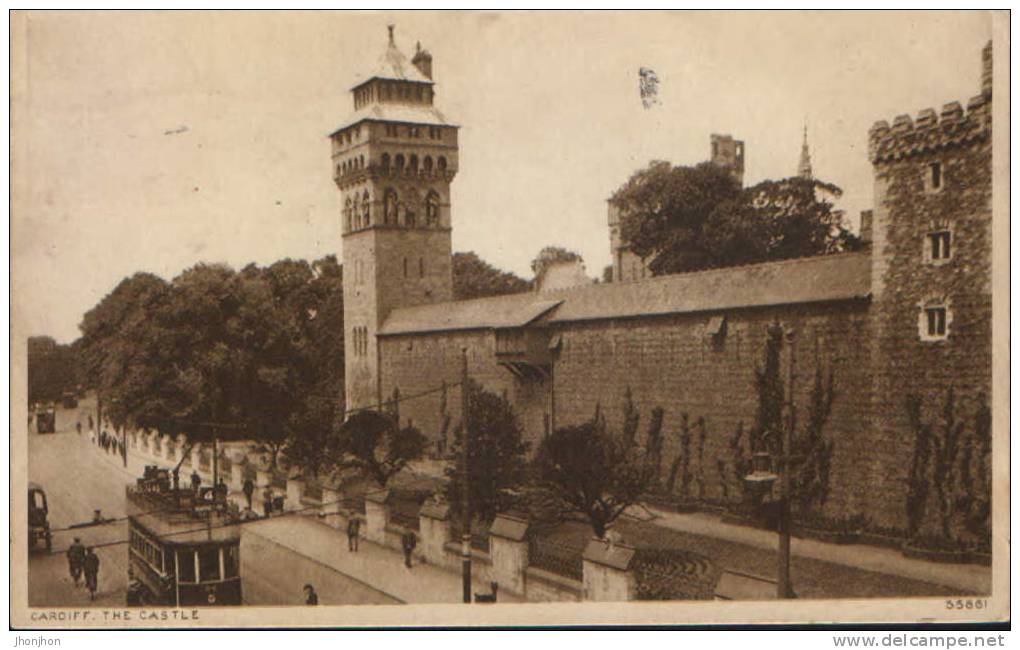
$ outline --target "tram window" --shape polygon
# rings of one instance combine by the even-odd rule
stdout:
[[[200,581],[203,582],[220,580],[219,547],[213,547],[209,548],[199,549]]]
[[[192,583],[196,582],[194,556],[194,552],[190,550],[182,550],[177,551],[180,565],[179,572],[180,582],[185,582]]]
[[[168,550],[164,555],[165,565],[165,573],[169,576],[173,576],[176,574],[175,559],[175,554],[172,550]]]
[[[233,578],[239,576],[239,548],[236,546],[226,546],[223,548],[224,560],[224,579]]]
[[[163,554],[161,549],[154,547],[153,552],[154,557],[153,560],[153,565],[158,570],[162,571],[163,567]]]

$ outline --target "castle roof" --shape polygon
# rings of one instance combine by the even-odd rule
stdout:
[[[432,84],[433,82],[429,79],[414,65],[407,58],[397,47],[393,38],[393,32],[391,28],[389,42],[386,50],[379,58],[372,72],[365,78],[355,84],[352,88],[356,88],[373,79],[379,79],[414,82]]]
[[[447,120],[444,114],[433,105],[418,104],[372,103],[361,108],[353,113],[349,119],[341,126],[334,130],[331,135],[364,121],[373,120],[431,126],[458,126]]]
[[[404,308],[393,311],[378,332],[380,336],[449,331],[518,327],[538,320],[551,324],[584,321],[717,311],[796,304],[867,299],[870,295],[870,252],[854,252],[795,259],[651,278],[637,281],[591,285],[541,293],[533,292]]]

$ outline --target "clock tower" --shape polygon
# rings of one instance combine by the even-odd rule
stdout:
[[[410,61],[398,50],[391,25],[388,43],[373,72],[351,89],[353,113],[344,125],[331,134],[332,170],[341,198],[341,225],[343,245],[344,330],[346,411],[381,405],[376,332],[391,311],[397,308],[452,300],[450,186],[458,167],[457,126],[450,123],[436,107],[431,55],[419,45]]]

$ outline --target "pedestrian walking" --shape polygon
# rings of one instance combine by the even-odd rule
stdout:
[[[273,509],[273,493],[270,487],[266,487],[263,493],[263,504],[265,516],[269,517]]]
[[[70,575],[76,587],[78,586],[82,574],[86,552],[79,537],[75,537],[67,552],[67,556]]]
[[[243,483],[242,489],[246,499],[248,509],[252,509],[252,500],[255,489],[254,483],[250,478],[246,478]]]
[[[77,434],[81,436],[82,430],[82,425],[81,421],[76,422],[76,426]]]
[[[226,484],[223,478],[220,478],[218,482],[215,487],[216,501],[221,504],[226,503],[229,492],[228,486]]]
[[[98,576],[100,561],[98,557],[95,553],[93,547],[89,547],[86,551],[83,563],[83,567],[85,579],[85,583],[90,593],[90,600],[94,600],[98,584]]]
[[[311,584],[305,584],[303,589],[305,596],[305,605],[318,605],[318,597],[316,592]]]
[[[347,527],[348,545],[349,551],[354,552],[358,552],[360,525],[360,518],[356,515],[354,515],[349,519]]]
[[[201,485],[201,478],[196,468],[191,475],[191,484],[192,490],[196,493],[198,493]]]
[[[417,543],[417,539],[415,534],[412,530],[408,529],[402,536],[401,540],[404,558],[405,567],[410,568],[412,565],[412,554]]]

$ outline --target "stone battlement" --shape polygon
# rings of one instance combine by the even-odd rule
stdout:
[[[938,150],[957,145],[962,145],[988,137],[991,132],[990,98],[978,94],[969,101],[966,113],[959,102],[951,102],[944,105],[939,115],[931,107],[918,112],[916,120],[905,114],[896,117],[891,127],[886,120],[877,121],[869,131],[869,157],[873,164]]]
[[[982,52],[982,92],[968,100],[966,112],[958,101],[945,103],[938,114],[933,108],[922,109],[914,120],[905,113],[894,118],[891,128],[886,120],[877,121],[869,131],[869,159],[874,163],[896,160],[919,154],[923,154],[953,146],[967,144],[987,137],[991,134],[992,68],[992,56],[990,40]]]

